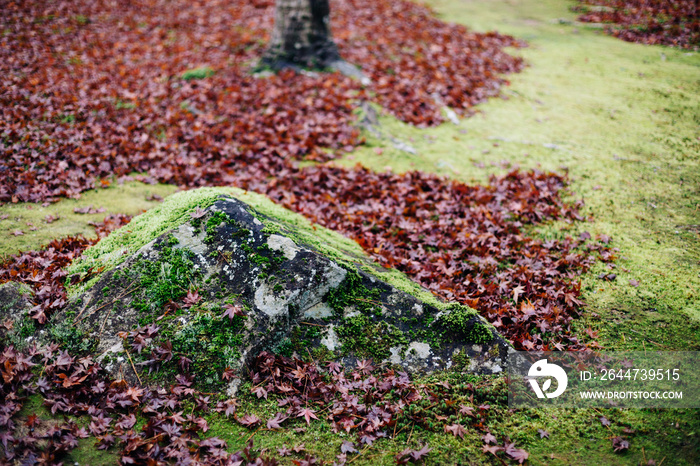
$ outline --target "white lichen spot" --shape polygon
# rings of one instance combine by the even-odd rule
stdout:
[[[277,251],[281,251],[288,260],[293,260],[301,249],[290,238],[274,234],[273,234],[268,237],[267,243],[270,248]]]
[[[493,364],[491,367],[492,373],[499,373],[503,371],[502,367],[498,364]]]
[[[503,371],[500,358],[497,358],[485,361],[480,364],[473,361],[470,365],[470,370],[475,371],[477,370],[495,374],[499,373]]]
[[[97,362],[101,362],[109,354],[123,353],[124,351],[122,340],[118,340],[104,352],[96,358]],[[119,357],[118,360],[122,359],[124,358]]]
[[[389,362],[396,365],[402,365],[403,362],[400,353],[401,352],[401,348],[397,346],[398,347],[391,347],[389,350],[391,354],[389,358]]]
[[[299,295],[299,290],[294,290],[290,292],[288,290],[284,290],[290,294],[285,295],[274,291],[267,283],[263,282],[260,287],[257,288],[255,294],[255,305],[272,319],[277,320],[280,316],[284,316],[288,314],[288,307],[290,302]]]
[[[334,330],[334,326],[331,324],[328,328],[326,335],[319,342],[331,351],[335,351],[340,345],[340,342],[338,336]]]
[[[321,302],[304,311],[304,318],[311,319],[320,319],[333,316],[333,309],[325,303]]]
[[[333,288],[335,288],[342,282],[348,272],[333,262],[329,262],[321,272],[310,268],[306,277],[300,277],[296,279],[299,282],[307,281],[307,283],[317,283],[315,278],[317,273],[321,273],[323,278],[319,281],[318,285],[309,286],[304,288],[298,302],[299,309],[304,310],[312,308],[323,301],[323,297]]]
[[[262,225],[262,222],[256,218],[253,218],[253,220],[254,224],[258,225]]]
[[[183,224],[172,232],[173,237],[178,240],[178,244],[173,247],[176,249],[187,249],[198,255],[204,254],[207,250],[207,246],[203,243],[202,239],[195,235],[195,229],[188,223]]]
[[[430,346],[426,343],[415,341],[411,343],[406,351],[406,355],[413,354],[417,357],[421,359],[426,359],[430,357],[431,350]]]
[[[419,303],[415,303],[413,307],[414,314],[417,315],[423,315],[424,310],[423,305]]]
[[[227,396],[231,398],[235,397],[237,395],[239,387],[241,383],[241,379],[239,378],[233,378],[229,383],[226,390]]]
[[[108,352],[116,353],[120,353],[124,351],[123,344],[123,343],[121,340],[109,348]]]

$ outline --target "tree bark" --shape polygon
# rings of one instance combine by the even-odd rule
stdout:
[[[275,10],[275,24],[270,43],[261,61],[262,65],[275,69],[290,67],[294,68],[321,69],[332,67],[334,63],[342,60],[330,33],[330,9],[328,0],[277,0]]]

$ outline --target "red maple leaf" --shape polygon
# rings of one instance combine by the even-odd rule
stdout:
[[[194,305],[195,305],[201,301],[202,297],[199,295],[197,290],[188,290],[186,297],[183,299],[183,303],[184,307],[188,308]]]
[[[521,464],[529,458],[529,453],[523,449],[516,448],[513,443],[505,443],[505,447],[504,450],[507,455],[516,461]]]
[[[251,414],[247,414],[241,418],[236,418],[237,421],[242,425],[247,427],[251,427],[260,423],[262,421],[255,415]]]
[[[281,429],[281,423],[288,419],[288,416],[285,416],[281,413],[276,413],[275,416],[267,421],[267,428],[270,429]]]
[[[235,305],[231,304],[227,304],[223,307],[225,308],[225,312],[223,313],[223,317],[228,317],[231,321],[237,316],[246,316],[242,306],[237,304]]]
[[[299,412],[296,417],[304,417],[307,423],[307,425],[310,424],[310,420],[313,418],[314,419],[318,419],[316,415],[315,416],[315,411],[307,407],[299,411]]]
[[[464,437],[465,431],[464,427],[459,424],[454,424],[450,425],[446,425],[444,428],[445,433],[451,432],[454,436],[459,437],[463,439]]]

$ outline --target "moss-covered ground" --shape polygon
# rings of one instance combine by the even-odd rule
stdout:
[[[597,28],[577,23],[569,8],[575,2],[552,0],[429,0],[444,20],[459,22],[477,30],[498,30],[528,41],[529,48],[512,51],[526,58],[528,69],[510,77],[511,85],[503,90],[503,97],[478,106],[476,115],[456,125],[448,122],[434,129],[416,129],[382,115],[381,130],[416,147],[416,156],[394,149],[389,141],[367,134],[368,144],[340,161],[348,166],[359,162],[375,170],[425,170],[469,182],[482,182],[515,166],[569,171],[575,198],[583,198],[592,221],[570,227],[573,233],[584,231],[611,236],[622,257],[616,264],[614,282],[596,279],[603,269],[595,269],[582,278],[587,311],[577,325],[583,334],[588,327],[600,345],[609,350],[700,350],[700,79],[700,54],[665,48],[626,43],[603,34]],[[646,464],[651,458],[658,464],[700,464],[700,417],[697,410],[508,410],[502,401],[493,400],[488,427],[501,440],[505,435],[530,452],[531,464]],[[1,254],[38,247],[56,236],[91,232],[86,222],[98,216],[72,215],[73,207],[103,206],[110,212],[136,213],[153,205],[144,200],[151,193],[168,194],[173,188],[132,184],[84,194],[80,201],[69,200],[45,207],[16,204],[0,208],[9,218],[0,222]],[[434,464],[501,464],[495,457],[482,453],[480,434],[469,428],[463,440],[448,434],[415,428],[403,431],[391,440],[379,440],[352,462],[356,464],[394,464],[394,455],[408,446],[416,448],[427,442],[433,449],[427,462]],[[289,429],[279,432],[260,430],[253,435],[258,449],[304,444],[308,452],[331,461],[345,437],[332,433],[326,421],[315,421],[301,434]],[[241,448],[252,432],[225,418],[212,416],[209,433],[225,438],[233,449]],[[262,401],[243,394],[239,411],[271,417],[276,411],[276,400]],[[630,450],[614,454],[610,439],[621,434],[630,440]],[[559,235],[561,224],[540,229],[543,236]],[[48,214],[61,216],[61,220],[45,226],[40,221]],[[93,450],[81,444],[75,455],[91,455]],[[88,456],[82,461],[75,457],[80,464],[100,464]],[[493,390],[498,393],[499,380],[489,380]],[[608,428],[598,418],[603,415],[612,421]],[[549,438],[540,438],[537,428],[549,432]],[[11,236],[15,229],[24,230],[24,236]],[[29,233],[27,221],[40,228]],[[444,379],[449,375],[434,375],[431,380]]]
[[[131,215],[137,215],[158,205],[158,197],[163,198],[175,192],[178,187],[160,184],[152,185],[132,181],[121,184],[115,182],[108,189],[98,189],[83,193],[79,199],[68,199],[49,205],[26,203],[7,204],[0,207],[0,215],[8,217],[0,221],[0,258],[5,258],[18,252],[36,249],[54,239],[79,235],[94,237],[94,229],[89,226],[88,222],[101,222],[109,213],[119,213]],[[105,209],[102,213],[87,214],[75,213],[75,209],[83,209],[90,206],[97,210]],[[47,223],[47,215],[57,219]],[[12,233],[19,230],[24,234],[16,236]]]

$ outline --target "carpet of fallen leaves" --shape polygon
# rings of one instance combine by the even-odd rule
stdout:
[[[32,287],[34,292],[33,300],[35,305],[28,314],[40,324],[44,324],[51,314],[65,306],[67,297],[64,285],[67,273],[64,269],[88,247],[94,244],[114,230],[128,223],[131,217],[120,214],[110,214],[101,223],[91,223],[95,228],[96,238],[70,237],[54,240],[41,250],[17,254],[0,266],[0,283],[11,281],[24,283]]]
[[[273,183],[268,188],[267,194],[280,203],[305,215],[313,221],[354,238],[369,253],[384,266],[401,270],[428,289],[449,301],[458,301],[477,309],[521,350],[585,349],[585,345],[571,333],[570,325],[581,305],[579,275],[590,268],[596,259],[609,263],[616,258],[616,250],[607,246],[611,238],[603,235],[590,242],[590,234],[584,233],[579,237],[545,241],[527,236],[525,227],[552,220],[571,222],[583,220],[578,211],[579,204],[569,204],[561,200],[566,179],[551,173],[513,171],[504,177],[493,177],[489,186],[473,186],[418,172],[403,174],[375,173],[359,167],[352,171],[330,166],[321,166],[307,169]]]
[[[122,464],[146,464],[151,461],[203,464],[276,464],[274,457],[303,451],[285,448],[277,452],[254,452],[252,445],[230,455],[223,440],[216,438],[201,439],[209,427],[202,415],[213,409],[249,428],[279,429],[287,419],[303,418],[308,424],[322,412],[335,430],[355,434],[358,440],[344,442],[336,461],[341,465],[365,446],[411,425],[463,437],[467,428],[483,432],[483,452],[522,463],[529,455],[505,438],[500,445],[485,423],[490,405],[474,403],[473,386],[416,385],[404,373],[379,372],[370,361],[361,361],[349,375],[333,362],[325,367],[264,353],[257,357],[251,370],[252,393],[259,398],[276,395],[283,410],[267,420],[236,412],[237,400],[215,400],[194,390],[185,355],[174,355],[166,342],[155,342],[160,328],[153,325],[121,335],[134,354],[150,349],[149,371],[177,356],[181,374],[170,390],[128,386],[125,381],[112,381],[90,357],[78,358],[54,347],[32,347],[23,354],[3,344],[0,366],[3,381],[0,396],[0,437],[8,461],[56,463],[83,438],[93,437],[99,449],[119,445]],[[466,303],[482,311],[518,348],[581,349],[585,347],[570,331],[570,323],[580,305],[578,275],[592,264],[595,256],[607,262],[615,257],[604,235],[591,242],[590,235],[544,242],[527,236],[522,229],[543,221],[558,219],[571,222],[581,220],[576,207],[560,200],[566,179],[555,174],[514,172],[492,180],[489,186],[472,186],[417,172],[400,175],[322,166],[294,172],[268,184],[268,193],[282,203],[300,211],[312,219],[356,238],[380,263],[401,269],[439,295]],[[0,281],[13,280],[31,284],[37,295],[31,316],[41,323],[65,304],[64,267],[96,240],[65,238],[40,251],[19,254],[0,266]],[[52,413],[92,416],[87,430],[73,420],[53,423],[33,417],[16,425],[14,420],[28,394],[39,392]],[[428,445],[418,450],[407,449],[396,454],[396,463],[421,462],[432,449]],[[129,221],[125,216],[108,216],[104,223],[95,225],[100,237]],[[149,419],[140,430],[134,428],[137,415]],[[316,459],[308,455],[298,464],[316,464]],[[43,363],[39,378],[32,366]],[[196,407],[185,416],[183,404]],[[226,370],[224,380],[235,375]]]
[[[255,452],[251,445],[230,455],[223,440],[216,438],[201,439],[209,428],[203,414],[213,409],[254,431],[258,428],[279,429],[286,420],[301,418],[310,424],[322,411],[335,430],[355,434],[356,441],[345,441],[337,458],[338,465],[378,439],[391,436],[410,425],[463,437],[468,428],[483,432],[483,452],[522,463],[529,455],[506,438],[500,441],[488,431],[489,404],[475,402],[472,386],[451,387],[446,383],[416,385],[404,373],[380,372],[368,361],[361,361],[349,375],[333,362],[325,367],[264,353],[257,357],[251,371],[252,393],[259,398],[275,395],[282,410],[267,420],[236,412],[237,400],[215,400],[195,390],[188,369],[187,355],[174,355],[167,342],[155,340],[160,328],[152,325],[121,335],[134,354],[150,349],[149,372],[177,356],[181,374],[170,390],[128,386],[125,381],[112,381],[90,357],[78,358],[54,347],[33,347],[23,354],[3,344],[0,366],[3,381],[0,396],[0,436],[7,461],[57,463],[83,438],[94,437],[98,448],[119,447],[122,464],[166,462],[201,464],[277,464],[273,456],[298,455],[303,449],[281,449],[277,452]],[[581,349],[585,347],[569,330],[580,303],[578,275],[592,264],[595,255],[607,262],[615,257],[604,235],[590,242],[590,235],[544,242],[527,236],[522,229],[554,218],[570,222],[581,220],[576,207],[562,201],[565,178],[549,173],[515,171],[501,178],[493,178],[489,186],[472,186],[417,172],[400,175],[322,166],[293,171],[266,184],[269,196],[321,223],[356,238],[380,263],[401,269],[440,296],[472,305],[489,318],[518,348]],[[63,306],[65,298],[63,267],[96,240],[70,238],[53,242],[41,251],[19,254],[0,266],[0,281],[13,279],[33,286],[37,296],[30,315],[40,323]],[[39,392],[52,413],[92,417],[87,430],[73,420],[51,423],[31,416],[17,425],[14,420],[28,394]],[[428,446],[397,452],[396,463],[421,462],[432,449]],[[129,220],[120,216],[108,216],[104,224],[96,225],[100,237]],[[148,420],[142,428],[135,429],[137,415]],[[317,464],[317,459],[307,455],[299,464]],[[43,363],[39,378],[32,366]],[[183,404],[195,406],[185,416]],[[225,370],[223,379],[236,375]]]
[[[700,14],[697,10],[700,6],[696,0],[580,0],[582,6],[576,6],[573,10],[583,12],[579,19],[584,22],[599,23],[613,23],[616,25],[605,28],[609,33],[625,41],[652,44],[664,45],[697,50],[700,46]]]
[[[80,439],[92,437],[98,449],[107,449],[118,443],[121,447],[121,464],[203,464],[230,465],[247,463],[262,464],[277,464],[274,460],[261,459],[256,463],[258,456],[251,452],[250,446],[241,451],[231,454],[226,451],[226,442],[214,437],[201,440],[198,434],[208,431],[207,421],[200,416],[211,409],[209,398],[191,389],[192,381],[185,376],[180,376],[170,390],[141,388],[129,385],[123,380],[117,381],[109,379],[101,368],[90,356],[77,358],[53,346],[42,347],[32,346],[24,355],[9,347],[0,354],[1,374],[3,379],[0,408],[0,439],[4,448],[3,464],[60,464],[64,455],[77,447]],[[21,409],[28,396],[35,393],[43,395],[45,405],[52,414],[66,415],[65,421],[41,419],[34,413],[19,425],[12,419]],[[75,420],[76,416],[89,416],[91,421],[87,427],[80,427]],[[136,414],[148,420],[144,426],[135,429],[137,422]],[[38,365],[42,368],[40,376],[31,368]],[[193,405],[186,415],[184,408],[185,402]]]
[[[281,457],[304,452],[304,446],[284,447],[275,452],[257,452],[252,449],[252,437],[258,429],[279,430],[291,419],[303,419],[307,425],[322,416],[330,422],[334,431],[352,434],[356,439],[343,441],[335,464],[344,464],[362,449],[378,439],[393,436],[412,425],[445,432],[463,438],[467,428],[483,432],[484,452],[523,463],[529,454],[504,438],[501,446],[485,424],[492,406],[479,402],[479,391],[471,384],[452,386],[448,383],[414,384],[405,373],[379,371],[370,361],[359,361],[354,371],[345,371],[334,362],[323,366],[264,353],[257,357],[252,367],[253,394],[260,398],[275,394],[280,410],[269,419],[260,419],[255,414],[238,412],[238,399],[214,398],[195,389],[191,377],[182,372],[168,389],[131,386],[124,380],[112,380],[91,356],[75,357],[53,345],[45,346],[32,345],[23,354],[8,346],[0,355],[0,374],[3,378],[0,394],[0,441],[3,445],[2,464],[61,464],[66,454],[77,447],[80,439],[92,438],[99,450],[118,446],[121,464],[277,465],[273,456]],[[233,420],[252,431],[250,443],[242,450],[229,454],[225,440],[206,436],[209,426],[205,417],[213,411]],[[16,417],[31,394],[41,394],[46,407],[56,418],[40,418],[34,413]],[[396,453],[396,464],[420,463],[433,448],[426,445],[417,450],[407,449]],[[307,453],[304,458],[293,460],[296,465],[321,464]],[[81,417],[89,417],[90,423],[76,422]],[[305,431],[297,421],[295,430]],[[158,328],[148,330],[154,335]]]
[[[373,99],[402,120],[418,125],[434,125],[442,122],[441,105],[448,105],[461,115],[487,97],[497,95],[504,80],[500,74],[521,70],[522,60],[504,53],[503,47],[520,45],[515,39],[494,33],[480,34],[435,19],[428,8],[403,0],[347,0],[334,2],[332,13],[334,36],[345,59],[360,65],[373,82],[366,89],[358,82],[338,74],[303,75],[290,72],[263,78],[251,76],[251,70],[264,50],[273,21],[274,1],[210,0],[200,3],[181,0],[137,0],[126,2],[99,0],[1,2],[0,79],[0,202],[42,201],[71,196],[131,172],[148,173],[154,180],[188,187],[227,184],[243,186],[281,171],[292,159],[326,160],[334,156],[321,148],[350,149],[363,142],[353,124],[353,111],[362,99]],[[205,69],[206,79],[188,79],[182,74],[191,69]]]

